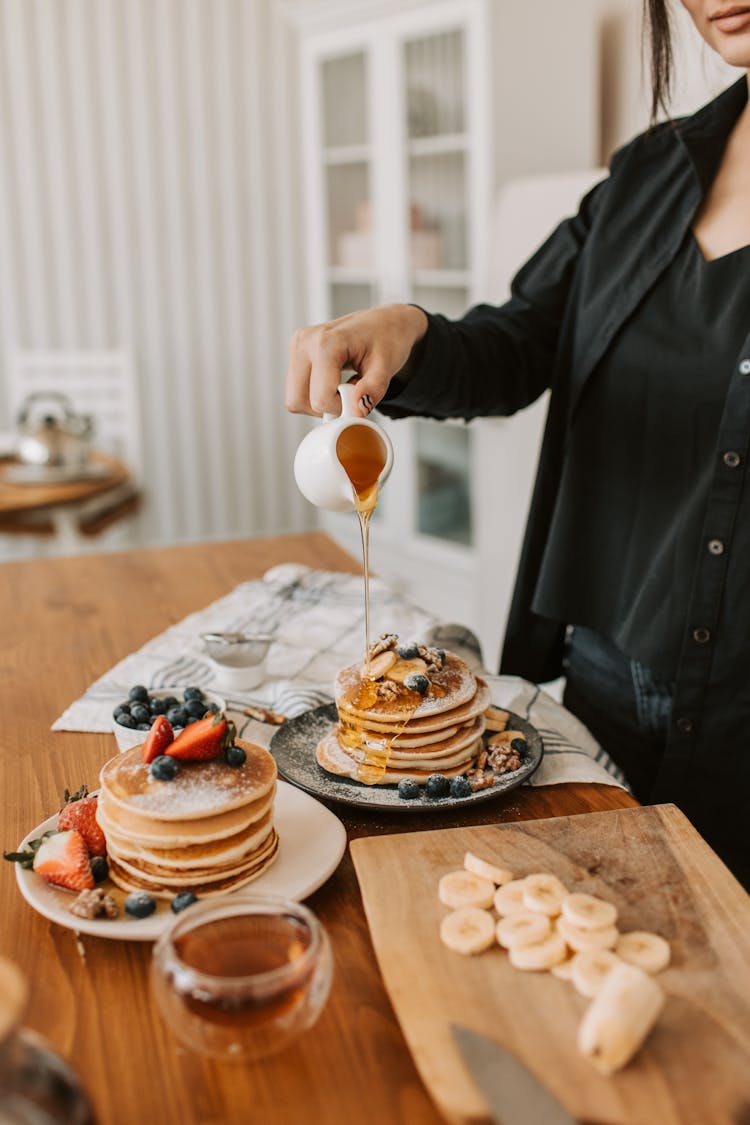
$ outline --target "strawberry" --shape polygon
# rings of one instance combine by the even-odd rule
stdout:
[[[165,750],[166,755],[182,761],[206,761],[218,758],[222,755],[225,747],[233,742],[235,735],[234,725],[229,723],[223,714],[217,712],[191,724],[183,730]]]
[[[33,870],[50,884],[78,892],[94,888],[94,880],[91,872],[88,852],[84,838],[79,831],[70,830],[56,833],[48,837],[37,850],[33,863]]]
[[[76,793],[72,795],[65,789],[64,798],[66,803],[59,814],[57,823],[58,831],[77,830],[82,835],[90,856],[105,856],[107,852],[106,840],[96,818],[97,800],[96,796],[89,796],[85,785]]]
[[[142,759],[144,763],[149,764],[157,757],[165,753],[166,747],[171,744],[174,739],[174,733],[171,723],[164,715],[159,715],[154,720],[142,746]]]

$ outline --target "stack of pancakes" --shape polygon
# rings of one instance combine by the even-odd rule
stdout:
[[[439,667],[430,667],[426,672],[429,685],[425,693],[411,690],[403,683],[389,677],[403,675],[400,669],[404,662],[399,660],[378,680],[369,679],[367,665],[353,665],[342,670],[336,679],[335,692],[339,723],[319,744],[316,753],[318,763],[328,772],[353,778],[368,784],[392,785],[407,777],[423,784],[433,772],[452,777],[464,773],[473,763],[482,747],[482,735],[485,728],[484,713],[492,701],[487,683],[475,676],[462,660],[450,652],[440,652]]]
[[[222,758],[204,762],[183,762],[174,780],[162,781],[152,778],[138,746],[108,761],[101,771],[97,818],[106,838],[110,878],[125,891],[144,890],[157,897],[166,898],[187,890],[199,895],[223,892],[243,885],[258,877],[270,864],[278,851],[278,837],[273,825],[273,805],[276,786],[276,765],[270,754],[260,746],[236,740],[247,754],[245,764],[232,768]]]

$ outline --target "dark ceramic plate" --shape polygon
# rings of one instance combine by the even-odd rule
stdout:
[[[527,742],[521,765],[517,770],[500,776],[494,786],[473,793],[463,798],[446,797],[437,799],[427,797],[423,791],[419,798],[405,799],[399,798],[397,785],[368,786],[355,780],[330,774],[318,765],[315,755],[316,746],[337,722],[336,704],[330,703],[289,720],[278,729],[271,740],[270,747],[281,777],[315,796],[361,807],[421,812],[433,811],[440,808],[457,808],[477,802],[489,800],[520,785],[532,775],[540,763],[543,755],[542,739],[538,731],[526,720],[511,712],[509,722],[510,728],[523,732]]]

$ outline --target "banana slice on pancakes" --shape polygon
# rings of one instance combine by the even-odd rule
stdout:
[[[614,948],[615,953],[623,960],[650,974],[655,974],[666,968],[670,961],[671,955],[669,943],[659,935],[644,931],[632,931],[620,935]]]
[[[468,851],[464,858],[464,869],[488,880],[498,886],[506,884],[513,879],[513,873],[507,869],[499,867],[483,859]]]
[[[443,918],[440,927],[440,937],[444,944],[453,951],[463,954],[475,954],[483,951],[495,943],[495,925],[493,917],[488,911],[472,906],[466,906],[452,911]]]
[[[492,906],[495,890],[494,883],[466,870],[457,870],[448,873],[441,877],[438,888],[438,895],[441,903],[453,909],[470,906],[484,909]]]

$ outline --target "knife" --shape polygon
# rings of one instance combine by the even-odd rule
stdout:
[[[522,1063],[493,1039],[456,1024],[451,1024],[451,1030],[463,1061],[491,1110],[493,1118],[499,1125],[576,1125],[575,1120]]]

